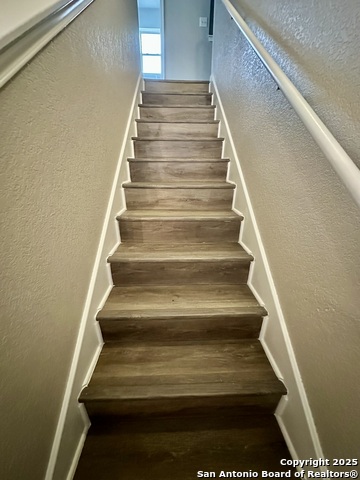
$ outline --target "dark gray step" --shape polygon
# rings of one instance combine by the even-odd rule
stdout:
[[[223,138],[203,138],[187,140],[181,139],[167,139],[139,137],[133,137],[135,157],[140,158],[153,158],[157,157],[162,158],[186,158],[193,157],[213,159],[220,159],[222,155]]]
[[[89,385],[81,394],[80,401],[84,402],[90,415],[116,415],[127,416],[189,414],[213,414],[220,409],[225,416],[228,408],[231,413],[236,408],[241,415],[273,413],[282,395],[287,394],[284,386],[276,377],[259,342],[255,340],[243,340],[238,342],[226,343],[155,345],[126,345],[115,342],[105,344]]]
[[[205,181],[225,181],[227,172],[229,159],[171,159],[165,158],[139,159],[129,158],[131,180],[134,182],[169,182],[182,180]]]
[[[252,417],[236,416],[223,417],[220,409],[216,415],[212,416],[160,418],[156,417],[132,419],[118,418],[92,418],[92,423],[74,480],[112,480],[116,479],[131,480],[195,480],[198,471],[215,473],[218,479],[221,471],[230,472],[257,472],[261,470],[272,472],[292,472],[291,478],[294,478],[295,469],[286,465],[281,465],[281,460],[292,460],[274,415],[264,415]]]
[[[181,285],[150,285],[114,287],[107,301],[97,317],[100,323],[103,336],[105,341],[120,341],[126,343],[159,342],[179,342],[212,341],[219,342],[240,340],[246,338],[258,338],[263,316],[267,314],[266,310],[258,304],[249,288],[245,285],[198,285],[185,284]],[[158,271],[154,268],[154,278]]]
[[[252,257],[238,244],[171,244],[121,244],[117,250],[109,259],[111,267],[113,281],[115,286],[138,285],[144,285],[219,284],[245,284],[247,281],[249,268]]]
[[[241,217],[230,211],[182,211],[160,210],[134,210],[132,211],[127,211],[119,217],[120,234],[123,242],[156,243],[170,242],[187,243],[194,243],[203,242],[208,243],[227,242],[234,243],[238,242],[239,237]]]
[[[200,105],[211,105],[213,93],[185,93],[181,94],[177,93],[149,93],[144,91],[142,94],[142,100],[143,104],[148,105],[193,105],[191,106]]]
[[[210,121],[214,119],[215,106],[160,106],[139,104],[140,118],[145,119],[159,121],[165,120],[166,121]]]
[[[198,122],[190,121],[184,122],[162,121],[137,120],[137,127],[138,137],[166,138],[166,137],[178,139],[185,139],[207,137],[211,137],[215,138],[218,137],[219,121]]]
[[[126,203],[129,210],[140,209],[180,209],[213,210],[211,211],[231,209],[233,197],[234,184],[223,182],[200,182],[188,181],[186,182],[155,183],[145,182],[131,182],[122,184],[125,190]]]

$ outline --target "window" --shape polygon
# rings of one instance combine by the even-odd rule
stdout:
[[[144,78],[162,78],[162,69],[161,46],[161,35],[159,30],[153,29],[149,32],[150,29],[140,29],[140,42],[141,46],[142,68]]]

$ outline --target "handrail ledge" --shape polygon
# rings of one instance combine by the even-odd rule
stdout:
[[[359,207],[360,207],[360,171],[353,161],[312,108],[306,101],[299,91],[282,70],[255,35],[242,17],[229,0],[222,0],[227,10],[264,65],[300,118],[309,132],[324,154],[348,190]]]
[[[4,85],[44,47],[48,43],[92,3],[95,0],[72,0],[63,6],[57,9],[0,50],[0,88]]]

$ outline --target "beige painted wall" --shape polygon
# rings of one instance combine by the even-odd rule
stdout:
[[[165,79],[171,79],[194,80],[209,80],[211,69],[212,44],[208,40],[208,36],[209,28],[199,27],[199,17],[207,17],[209,22],[210,6],[210,0],[164,0],[165,46]]]
[[[38,480],[44,477],[55,433],[80,323],[124,133],[139,73],[137,15],[136,1],[97,0],[0,91],[1,144],[0,157],[1,253],[0,394],[0,478]]]
[[[235,142],[270,265],[322,446],[326,457],[348,458],[357,457],[360,434],[359,398],[360,390],[358,367],[360,360],[360,213],[329,164],[226,12],[221,2],[217,0],[213,60],[213,73]],[[360,140],[359,136],[360,102],[359,77],[360,65],[358,28],[360,17],[360,4],[353,0],[325,0],[289,2],[285,0],[233,0],[251,27],[353,159],[360,167]]]

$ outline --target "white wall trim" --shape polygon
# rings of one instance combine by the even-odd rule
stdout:
[[[74,409],[78,407],[77,399],[83,387],[88,384],[103,344],[100,329],[95,319],[96,313],[100,310],[112,287],[111,275],[107,275],[107,282],[100,274],[100,270],[108,267],[106,260],[110,252],[116,248],[120,242],[120,237],[116,219],[119,209],[115,204],[116,194],[120,194],[125,206],[125,199],[121,185],[120,172],[126,160],[125,155],[132,146],[131,138],[132,134],[131,129],[134,125],[134,119],[136,115],[142,77],[140,75],[137,82],[123,139],[104,221],[89,286],[73,357],[61,409],[47,470],[45,480],[53,480],[63,432],[70,406]],[[86,339],[85,335],[88,329],[92,330],[92,334],[97,337],[97,344],[95,348],[95,353],[90,354],[82,351]],[[87,363],[88,367],[79,380],[75,383],[75,378],[79,374],[78,368],[80,358],[89,357]],[[78,460],[78,450],[73,454],[72,464]],[[104,251],[106,243],[112,244],[108,251]],[[88,425],[84,420],[84,432],[87,431]],[[94,297],[102,299],[94,304]],[[82,436],[77,443],[79,449],[82,440]],[[70,404],[71,399],[75,400],[75,404]]]
[[[71,0],[62,7],[56,10],[24,33],[7,46],[1,45],[0,56],[0,88],[7,82],[24,66],[47,44],[91,4],[95,0]]]
[[[75,474],[80,457],[85,443],[88,431],[89,426],[85,426],[82,434],[77,448],[73,459],[69,473],[66,479],[67,480],[72,480]]]
[[[66,480],[72,480],[75,474],[78,463],[85,443],[88,431],[91,425],[85,406],[83,404],[79,404],[78,406],[80,414],[83,420],[84,428],[82,433],[71,463],[70,469],[66,478]],[[95,354],[91,365],[89,369],[89,375],[88,380],[90,379],[93,372],[95,368],[100,354],[102,349],[102,344],[101,344]]]
[[[241,213],[246,217],[241,227],[240,242],[246,250],[252,252],[256,251],[255,260],[250,270],[249,279],[249,286],[261,304],[265,304],[272,318],[265,318],[260,336],[260,340],[269,359],[275,371],[280,379],[284,380],[285,384],[291,389],[291,396],[280,402],[276,415],[291,454],[296,458],[305,458],[302,452],[304,448],[297,439],[297,433],[288,424],[285,412],[290,410],[291,399],[299,398],[303,409],[292,412],[293,415],[298,415],[304,426],[304,433],[311,442],[311,449],[315,458],[324,458],[323,453],[297,362],[272,276],[267,257],[255,216],[245,179],[237,153],[233,139],[216,83],[212,76],[211,82],[214,92],[214,102],[218,107],[216,114],[217,118],[221,120],[222,134],[225,138],[225,144],[231,154],[230,161],[237,170],[242,185],[238,185],[234,197],[234,212],[235,198],[240,189],[245,198],[245,206],[246,212]],[[283,338],[283,344],[286,351],[281,354],[273,349],[268,340],[268,333],[276,326],[275,322],[279,323],[280,331]],[[263,293],[256,288],[253,281],[255,272],[266,286],[265,290],[270,291],[271,298],[264,302]],[[251,245],[244,239],[252,228],[254,235],[250,236],[253,241]]]

